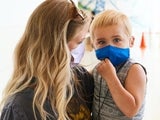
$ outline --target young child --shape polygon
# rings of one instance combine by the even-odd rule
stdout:
[[[101,61],[93,70],[93,74],[95,85],[94,91],[93,112],[93,119],[96,120],[142,120],[144,111],[145,100],[146,88],[146,70],[141,64],[134,61],[130,58],[130,50],[129,48],[133,46],[134,42],[134,38],[132,35],[131,26],[128,17],[124,14],[120,12],[113,10],[107,10],[95,16],[95,17],[91,25],[90,31],[93,44],[95,48],[96,56]]]

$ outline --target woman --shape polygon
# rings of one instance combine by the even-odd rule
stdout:
[[[46,120],[50,119],[54,120],[83,119],[90,119],[90,112],[92,99],[93,83],[92,78],[88,72],[83,68],[77,66],[71,67],[71,56],[70,51],[78,46],[84,39],[85,35],[88,31],[89,24],[91,19],[84,12],[77,9],[72,1],[70,2],[66,0],[47,0],[42,3],[35,9],[30,17],[24,33],[17,46],[15,50],[15,57],[13,74],[5,89],[4,94],[3,100],[1,104],[2,105],[1,120]],[[73,110],[73,106],[77,109],[77,111]]]

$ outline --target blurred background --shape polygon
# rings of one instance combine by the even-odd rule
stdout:
[[[158,109],[160,106],[160,94],[159,90],[160,82],[159,70],[160,66],[160,12],[159,14],[160,9],[159,4],[160,6],[160,0],[73,0],[79,8],[86,10],[94,14],[97,14],[102,11],[106,9],[114,9],[118,10],[127,14],[131,21],[133,28],[133,34],[135,37],[135,44],[131,51],[131,56],[136,59],[140,61],[146,68],[148,73],[148,83],[146,104],[145,116],[143,120],[160,120],[160,113]],[[0,0],[1,4],[0,5],[0,60],[0,97],[3,90],[12,72],[13,58],[12,60],[13,52],[15,46],[23,33],[27,21],[29,17],[32,12],[43,0],[10,0],[12,1],[6,0]],[[98,61],[97,61],[95,57],[94,50],[89,48],[89,44],[87,40],[85,40],[86,50],[83,58],[81,64],[89,70],[91,70]]]

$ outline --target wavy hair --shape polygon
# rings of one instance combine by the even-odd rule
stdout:
[[[14,65],[13,74],[6,87],[4,91],[4,96],[1,106],[3,106],[9,97],[29,87],[34,87],[33,109],[36,120],[37,119],[35,110],[37,109],[41,116],[42,120],[46,120],[48,117],[52,117],[44,108],[44,104],[47,98],[51,103],[52,109],[58,113],[58,120],[68,120],[69,118],[66,111],[67,105],[71,98],[73,93],[73,81],[75,77],[71,69],[70,65],[71,57],[69,49],[66,43],[72,38],[79,28],[84,26],[88,21],[89,17],[83,12],[78,10],[73,3],[66,0],[47,0],[42,3],[34,10],[29,19],[25,30],[14,52]],[[33,83],[33,78],[36,80]]]

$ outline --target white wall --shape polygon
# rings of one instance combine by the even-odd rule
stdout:
[[[10,77],[12,69],[12,64],[13,60],[12,57],[13,51],[17,42],[20,38],[24,30],[27,20],[31,13],[38,4],[44,0],[2,0],[0,2],[0,95],[1,97],[1,92],[5,86],[5,85]]]

